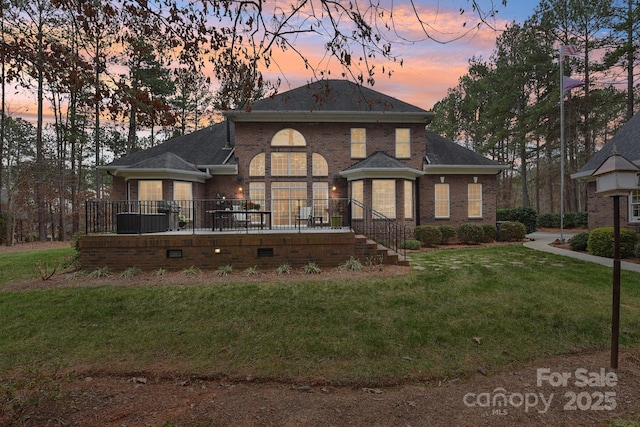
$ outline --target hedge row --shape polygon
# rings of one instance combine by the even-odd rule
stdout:
[[[564,215],[563,227],[568,229],[573,228],[580,228],[588,226],[588,213],[584,211],[578,212],[565,212]],[[538,215],[538,227],[555,228],[560,228],[560,213],[544,213]]]
[[[521,240],[525,238],[526,229],[523,223],[511,221],[507,221],[500,224],[500,231],[492,224],[465,223],[459,226],[457,230],[448,225],[437,226],[431,225],[424,225],[416,227],[414,233],[415,240],[419,241],[423,247],[431,247],[447,243],[455,235],[462,244],[471,244],[488,243],[496,240],[511,241]]]
[[[522,223],[526,229],[526,234],[536,232],[538,223],[537,218],[537,213],[534,209],[530,208],[518,207],[520,208],[498,209],[497,212],[497,221],[501,222],[506,221]]]

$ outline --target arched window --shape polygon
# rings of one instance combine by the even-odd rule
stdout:
[[[306,141],[301,133],[291,128],[287,128],[277,132],[272,139],[271,144],[273,146],[306,146]]]
[[[260,153],[253,157],[250,163],[249,168],[249,176],[265,176],[265,153]]]
[[[312,172],[313,176],[328,176],[328,164],[325,158],[321,155],[317,153],[312,153]]]

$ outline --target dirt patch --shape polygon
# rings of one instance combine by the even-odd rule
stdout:
[[[335,385],[323,383],[289,383],[263,382],[253,379],[205,378],[176,373],[161,364],[146,372],[111,372],[106,365],[100,372],[76,366],[65,372],[34,379],[32,373],[4,373],[0,383],[17,393],[17,399],[9,402],[5,394],[0,394],[0,425],[63,426],[131,426],[154,425],[189,426],[197,425],[280,426],[329,426],[333,425],[428,426],[603,426],[608,419],[637,419],[640,408],[640,350],[622,349],[620,353],[619,370],[610,370],[609,352],[567,355],[514,365],[496,373],[480,369],[470,378],[436,378],[426,381],[399,380],[399,384],[392,386]],[[158,276],[150,272],[131,278],[116,276],[94,279],[72,279],[62,273],[47,281],[38,279],[4,286],[3,290],[13,290],[68,286],[143,286],[163,284],[193,285],[215,281],[269,281],[332,280],[349,278],[392,276],[410,273],[409,267],[376,266],[363,272],[332,270],[311,277],[300,272],[284,275],[269,273],[244,277],[240,271],[222,278],[209,271],[187,276],[178,272]]]
[[[34,400],[22,412],[24,423],[11,417],[17,413],[10,411],[0,415],[0,425],[91,426],[131,426],[154,425],[188,426],[199,425],[270,426],[329,426],[333,425],[428,426],[601,426],[611,419],[636,419],[640,397],[640,351],[621,352],[620,367],[616,372],[608,369],[609,360],[606,352],[556,357],[498,372],[477,373],[473,378],[444,378],[418,383],[411,382],[391,387],[334,386],[329,384],[263,383],[248,378],[244,381],[234,381],[224,378],[198,378],[155,372],[123,373],[85,372],[79,367],[72,373],[55,377],[55,393],[40,389],[30,393]]]

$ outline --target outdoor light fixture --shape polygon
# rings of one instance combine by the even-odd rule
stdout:
[[[613,197],[614,207],[614,249],[613,272],[612,311],[611,346],[611,368],[617,369],[618,363],[619,326],[620,308],[620,270],[621,266],[620,253],[620,213],[619,200],[620,196],[629,196],[630,192],[638,189],[638,176],[640,168],[621,155],[617,154],[614,146],[612,153],[592,174],[596,179],[596,193]]]
[[[219,248],[215,248],[214,251],[215,254],[219,254],[221,253],[221,249]]]

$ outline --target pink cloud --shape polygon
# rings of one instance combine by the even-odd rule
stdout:
[[[403,65],[382,60],[376,62],[376,82],[374,89],[426,109],[432,108],[435,103],[445,97],[448,89],[456,86],[459,78],[467,72],[469,59],[474,56],[488,58],[494,48],[496,37],[500,34],[484,25],[476,30],[473,12],[468,11],[462,16],[457,8],[438,8],[432,5],[419,6],[418,12],[428,26],[429,30],[441,40],[453,40],[445,44],[439,43],[426,37],[413,12],[408,6],[396,7],[393,11],[398,37],[392,47],[392,51],[403,59]],[[274,62],[269,70],[262,70],[268,78],[280,78],[284,81],[280,88],[281,92],[298,86],[313,78],[312,72],[304,67],[304,62],[294,53],[290,51],[284,53],[275,51]],[[306,54],[310,65],[319,70],[330,70],[329,78],[342,78],[342,69],[335,58],[329,57],[324,50],[321,37],[304,36],[297,40],[296,49]],[[507,21],[494,21],[494,27],[504,27]],[[391,78],[381,71],[392,69],[393,73]],[[473,27],[473,31],[468,31],[469,26]],[[408,40],[421,40],[409,43]],[[468,22],[466,28],[461,24]]]

